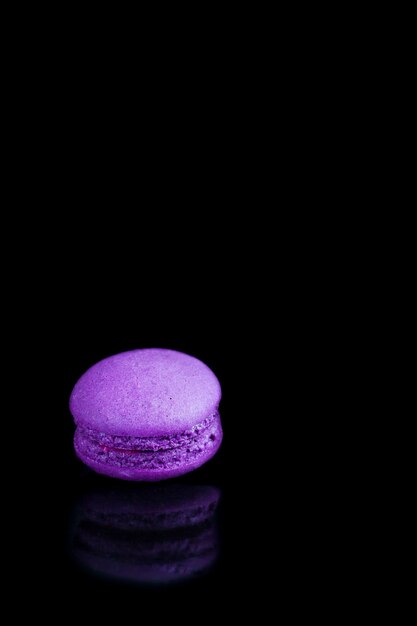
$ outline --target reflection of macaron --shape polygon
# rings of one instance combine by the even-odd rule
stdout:
[[[219,492],[215,487],[186,485],[142,485],[119,491],[92,492],[84,496],[79,505],[75,517],[75,527],[73,531],[72,552],[77,561],[88,570],[100,574],[140,583],[169,583],[184,580],[207,571],[216,560],[218,549],[217,533],[214,514],[219,498]]]
[[[123,479],[153,481],[181,475],[197,468],[211,458],[219,448],[222,438],[222,432],[218,410],[221,394],[219,382],[211,370],[196,358],[174,351],[163,349],[144,349],[119,354],[101,361],[89,369],[76,384],[70,397],[70,408],[77,425],[74,442],[76,452],[80,459],[97,472]]]

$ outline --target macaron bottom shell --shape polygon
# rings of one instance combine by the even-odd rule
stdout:
[[[220,447],[222,440],[222,432],[220,418],[218,413],[211,422],[210,427],[205,429],[196,436],[184,442],[182,446],[159,450],[141,450],[123,449],[109,446],[106,438],[106,445],[101,444],[99,440],[90,438],[82,428],[77,428],[74,438],[74,445],[76,453],[82,462],[98,473],[125,480],[138,481],[158,481],[176,477],[185,474],[198,468],[212,458]]]

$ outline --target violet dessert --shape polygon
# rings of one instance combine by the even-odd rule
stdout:
[[[70,409],[77,427],[74,438],[74,444],[77,455],[84,463],[97,472],[126,480],[155,481],[175,477],[196,469],[213,457],[219,448],[222,440],[222,431],[218,407],[221,397],[220,385],[214,373],[198,359],[182,353],[165,349],[143,349],[122,353],[103,360],[91,367],[76,384],[70,397]]]

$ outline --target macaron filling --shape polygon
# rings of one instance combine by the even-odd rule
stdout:
[[[183,432],[161,437],[140,437],[118,436],[109,435],[84,426],[79,425],[75,433],[74,442],[77,453],[81,456],[100,464],[132,469],[153,470],[179,467],[183,464],[194,463],[200,455],[218,447],[221,441],[222,433],[219,414],[214,412],[202,422]]]

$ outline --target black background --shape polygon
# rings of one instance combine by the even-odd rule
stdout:
[[[321,161],[322,127],[301,109],[307,100],[286,88],[282,112],[259,85],[252,91],[244,68],[241,94],[234,100],[215,88],[211,110],[203,112],[196,95],[177,113],[170,94],[147,103],[148,111],[139,114],[136,100],[114,93],[123,105],[119,115],[105,109],[110,95],[105,67],[105,91],[96,102],[67,83],[67,73],[60,67],[45,81],[53,86],[54,97],[44,99],[39,74],[42,63],[35,66],[33,85],[18,103],[32,103],[32,115],[25,105],[13,130],[13,146],[8,161],[15,174],[12,181],[13,211],[18,223],[4,275],[13,288],[4,305],[18,326],[3,324],[3,341],[12,340],[16,363],[6,365],[17,388],[3,393],[12,399],[12,432],[2,451],[10,455],[7,503],[13,503],[9,520],[15,532],[12,584],[39,589],[36,599],[45,613],[52,596],[67,610],[90,606],[96,617],[112,612],[124,616],[129,607],[141,619],[146,608],[159,615],[201,599],[204,611],[216,613],[221,596],[235,606],[250,603],[258,589],[279,607],[286,602],[294,607],[307,604],[299,583],[317,581],[320,559],[310,553],[318,543],[316,535],[319,447],[325,429],[337,454],[340,438],[332,432],[343,395],[335,400],[329,396],[341,337],[349,325],[338,322],[337,315],[346,298],[334,299],[334,288],[344,277],[334,262],[345,224],[333,224],[334,209],[347,197],[349,185],[343,180],[335,192],[340,164],[331,143]],[[213,484],[222,490],[220,513],[221,555],[213,572],[187,586],[143,589],[96,579],[74,565],[68,549],[69,521],[80,495],[92,485],[109,481],[86,471],[73,455],[74,426],[67,404],[72,387],[89,366],[113,353],[150,346],[181,350],[202,359],[218,375],[224,393],[220,408],[225,437],[217,457],[184,480]],[[323,358],[324,329],[328,332],[331,349]],[[234,70],[224,79],[224,89],[232,89]],[[332,415],[329,429],[321,417],[326,407]],[[211,92],[198,69],[204,88],[204,103]],[[264,63],[253,65],[252,73],[258,78]],[[292,83],[300,78],[285,62]],[[276,84],[266,75],[265,90]],[[260,107],[253,111],[249,91]],[[93,87],[91,70],[86,85]],[[323,529],[333,522],[326,516]],[[38,97],[42,115],[34,106]]]
[[[164,196],[164,202],[138,199],[133,210],[130,198],[124,197],[122,184],[102,199],[104,211],[84,217],[90,196],[67,192],[72,204],[82,203],[82,210],[67,213],[67,223],[51,226],[51,218],[36,216],[37,227],[45,223],[45,244],[34,238],[33,263],[27,263],[24,302],[19,310],[21,348],[15,351],[18,389],[13,397],[24,417],[24,437],[7,449],[13,457],[13,497],[21,513],[12,517],[28,580],[69,605],[79,597],[95,612],[117,611],[124,602],[169,612],[175,602],[222,597],[233,604],[253,599],[257,590],[286,604],[317,581],[321,556],[317,525],[326,533],[333,523],[332,515],[320,522],[320,491],[330,472],[322,448],[338,453],[338,445],[327,446],[328,435],[333,433],[338,406],[329,391],[338,374],[331,352],[326,353],[324,326],[329,327],[336,304],[320,307],[320,277],[324,272],[310,261],[318,252],[306,246],[297,212],[290,221],[281,212],[274,216],[254,211],[262,200],[262,187],[241,183],[241,206],[252,206],[251,211],[228,215],[219,189],[213,194],[208,180],[200,185],[200,196],[184,185]],[[68,546],[72,514],[81,495],[93,487],[111,483],[110,479],[93,474],[76,459],[73,448],[74,425],[68,406],[70,392],[81,375],[94,363],[115,353],[145,347],[161,347],[182,351],[203,360],[219,378],[223,393],[220,407],[224,436],[220,451],[208,464],[180,480],[218,486],[222,494],[219,512],[221,552],[213,571],[191,583],[168,587],[138,587],[93,576],[75,564]],[[186,211],[179,213],[174,205],[187,188]],[[89,189],[106,189],[106,177],[92,181]],[[330,487],[327,495],[330,502],[338,488]],[[17,451],[23,458],[17,469],[14,459]],[[91,196],[95,209],[100,203]],[[332,421],[324,421],[326,410]]]
[[[95,613],[117,612],[122,603],[139,604],[142,609],[169,611],[176,602],[224,597],[230,603],[252,600],[259,591],[288,604],[304,588],[317,581],[320,543],[316,540],[319,494],[322,482],[320,445],[325,445],[322,411],[330,382],[322,374],[322,335],[315,318],[317,292],[307,290],[308,262],[302,259],[302,272],[296,273],[300,257],[291,244],[291,231],[287,231],[288,247],[281,247],[282,232],[276,233],[268,222],[262,223],[263,240],[252,223],[225,231],[221,216],[210,227],[209,219],[191,231],[189,221],[183,230],[174,215],[175,229],[156,211],[154,224],[138,231],[137,220],[116,225],[109,221],[107,230],[88,230],[80,218],[72,220],[73,240],[54,238],[32,268],[31,289],[25,305],[26,318],[20,337],[28,338],[17,352],[18,391],[13,398],[22,406],[26,400],[23,447],[10,446],[9,453],[25,455],[12,480],[18,486],[12,494],[22,513],[13,517],[28,579],[70,607],[77,597]],[[93,487],[115,482],[90,472],[76,459],[73,448],[74,425],[68,406],[70,392],[79,378],[92,364],[114,353],[145,347],[164,347],[189,353],[205,362],[219,378],[223,393],[220,408],[225,439],[217,456],[204,466],[179,481],[218,486],[222,494],[219,512],[221,547],[219,558],[212,572],[185,585],[144,588],[96,577],[75,564],[68,546],[72,515],[81,495]],[[325,519],[325,532],[333,520]]]
[[[187,273],[176,264],[162,270],[163,275],[148,272],[137,260],[124,275],[107,273],[108,259],[95,256],[90,265],[83,265],[80,272],[73,265],[64,286],[58,285],[39,330],[36,365],[37,385],[33,392],[42,396],[42,408],[34,409],[34,434],[40,451],[32,469],[40,479],[33,490],[24,483],[32,513],[28,542],[35,576],[37,563],[42,562],[42,583],[64,600],[75,597],[104,611],[103,600],[113,609],[121,602],[140,602],[143,609],[159,597],[163,608],[183,597],[201,598],[224,593],[231,598],[230,580],[237,595],[259,583],[263,559],[275,549],[275,539],[271,542],[268,528],[276,535],[277,522],[282,494],[279,447],[268,434],[268,421],[275,419],[278,409],[269,407],[269,398],[280,395],[276,378],[279,358],[268,325],[267,308],[258,309],[255,318],[252,312],[254,289],[249,288],[249,275],[243,291],[231,272],[229,285],[224,280],[226,268],[220,274],[217,264],[194,266]],[[119,352],[144,347],[163,347],[186,352],[204,361],[220,379],[223,393],[220,409],[224,433],[223,445],[214,459],[193,473],[177,480],[184,483],[215,485],[221,492],[218,519],[220,538],[219,558],[211,571],[196,580],[176,585],[143,587],[99,577],[80,567],[72,558],[70,537],[73,514],[81,496],[91,488],[117,485],[117,481],[93,474],[75,457],[72,440],[75,429],[68,406],[69,396],[74,385],[86,369],[101,359]]]

